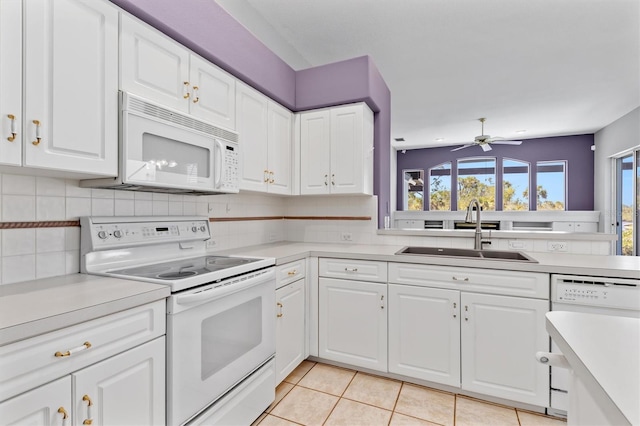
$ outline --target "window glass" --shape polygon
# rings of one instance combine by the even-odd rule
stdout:
[[[524,211],[529,210],[529,180],[530,168],[527,162],[509,159],[503,159],[503,211]]]
[[[619,223],[618,230],[619,246],[617,254],[624,255],[634,255],[634,207],[633,203],[634,193],[634,184],[633,153],[618,159],[619,187],[617,198],[617,209],[619,212],[619,217],[616,221]]]
[[[475,198],[479,201],[482,209],[492,211],[496,210],[495,201],[496,187],[495,189],[496,163],[496,158],[474,158],[470,159],[458,160],[458,182],[457,210],[465,210],[468,206],[471,200]]]
[[[429,210],[436,211],[451,211],[451,162],[445,162],[429,170],[429,191],[430,203]]]
[[[424,207],[423,199],[424,195],[424,170],[404,170],[404,210],[413,210],[422,211]]]
[[[537,210],[565,210],[566,202],[566,161],[546,161],[537,163],[537,175],[536,202]]]

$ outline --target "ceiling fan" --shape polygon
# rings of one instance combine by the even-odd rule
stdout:
[[[484,123],[486,120],[486,118],[478,118],[482,125],[481,135],[475,137],[475,139],[473,143],[466,144],[457,148],[452,149],[451,151],[455,151],[463,149],[469,147],[477,145],[481,147],[484,152],[490,151],[492,149],[490,144],[516,145],[520,145],[522,141],[509,140],[499,137],[493,137],[484,134]]]

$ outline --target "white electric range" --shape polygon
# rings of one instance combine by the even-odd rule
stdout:
[[[251,424],[275,399],[275,369],[273,359],[275,352],[275,260],[271,258],[253,258],[207,254],[206,241],[211,237],[208,217],[82,217],[81,222],[81,272],[170,285],[172,294],[167,300],[167,424]]]

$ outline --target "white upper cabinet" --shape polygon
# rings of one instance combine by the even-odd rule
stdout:
[[[185,47],[151,27],[122,12],[121,37],[120,41],[121,55],[120,71],[121,75],[121,89],[138,95],[179,111],[191,114],[203,120],[231,130],[236,129],[235,106],[235,78],[193,53]]]
[[[22,73],[22,2],[18,0],[2,0],[0,4],[0,144],[0,164],[21,165],[22,141]]]
[[[301,194],[364,194],[371,195],[373,191],[373,113],[364,103],[300,113],[301,189]]]
[[[237,113],[237,129],[240,140],[239,144],[242,169],[240,181],[240,189],[286,195],[291,195],[293,114],[285,108],[272,101],[261,93],[242,83],[237,82],[237,95],[236,99]]]
[[[0,100],[2,127],[0,163],[94,175],[116,176],[117,172],[118,41],[118,9],[108,1],[59,0],[55,1],[39,0],[20,1],[8,0],[1,3],[0,50]],[[8,149],[5,143],[13,145]]]

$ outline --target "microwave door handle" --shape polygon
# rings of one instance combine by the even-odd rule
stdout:
[[[224,148],[222,142],[216,138],[215,143],[215,150],[219,152],[217,153],[214,152],[214,157],[216,164],[214,172],[215,173],[214,182],[214,188],[218,189],[221,185],[223,170],[223,163],[224,165],[223,158]]]

